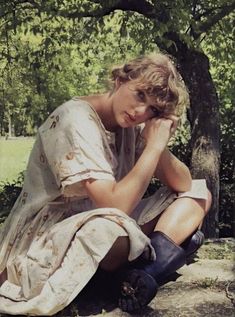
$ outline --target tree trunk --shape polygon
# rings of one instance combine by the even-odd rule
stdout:
[[[231,232],[232,232],[231,236],[234,237],[235,237],[235,212],[234,214],[235,206],[235,198],[234,200],[235,194],[233,190],[233,201],[232,205],[233,203],[231,210]],[[235,180],[235,163],[233,166],[233,173],[232,180]],[[233,189],[235,187],[235,183],[234,185]]]
[[[219,205],[219,181],[220,159],[220,131],[219,108],[219,103],[215,88],[209,71],[209,61],[207,57],[204,53],[189,49],[181,55],[179,51],[177,55],[181,57],[179,61],[181,68],[181,73],[190,92],[190,100],[191,104],[188,112],[188,116],[191,126],[191,139],[190,144],[192,152],[191,163],[191,170],[193,178],[197,179],[202,178],[206,178],[208,187],[212,194],[213,200],[211,209],[204,222],[203,229],[206,237],[218,237],[219,233],[218,223]]]
[[[9,112],[8,117],[8,137],[11,138],[12,136],[12,124],[11,115]]]

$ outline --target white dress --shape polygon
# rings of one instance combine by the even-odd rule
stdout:
[[[163,187],[150,198],[142,200],[133,213],[131,218],[120,210],[113,208],[96,208],[88,197],[81,181],[90,178],[108,180],[120,179],[129,172],[134,165],[143,148],[140,136],[140,127],[124,129],[120,129],[119,135],[106,131],[95,110],[86,102],[75,97],[55,110],[39,129],[36,141],[30,156],[23,188],[9,216],[0,230],[0,273],[7,269],[7,280],[0,286],[0,312],[16,315],[26,314],[35,315],[52,315],[63,309],[75,298],[88,282],[97,270],[99,264],[119,236],[129,236],[130,242],[129,260],[132,261],[145,251],[145,256],[154,259],[156,255],[147,236],[140,230],[139,226],[151,220],[164,210],[178,195]],[[204,179],[193,182],[192,191],[180,195],[206,199],[206,185]],[[73,183],[80,183],[79,189],[74,193],[69,190]]]

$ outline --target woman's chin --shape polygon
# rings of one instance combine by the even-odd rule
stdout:
[[[127,128],[132,127],[137,125],[137,123],[126,119],[125,117],[122,121],[121,119],[119,125],[123,128]]]

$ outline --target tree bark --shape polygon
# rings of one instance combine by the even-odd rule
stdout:
[[[10,112],[8,115],[8,137],[11,138],[12,136],[12,120]]]
[[[219,108],[219,100],[209,70],[209,60],[205,54],[188,48],[184,54],[178,53],[181,72],[187,86],[190,92],[190,108],[188,112],[188,116],[191,127],[191,136],[190,147],[192,152],[191,161],[191,170],[193,178],[197,179],[202,178],[206,178],[207,184],[212,194],[213,199],[211,209],[204,222],[203,229],[206,236],[211,238],[218,237],[219,233],[218,223],[219,205],[219,181],[220,159],[220,131]]]
[[[179,70],[189,91],[190,97],[190,107],[188,110],[188,117],[191,127],[191,139],[189,145],[191,154],[190,167],[193,179],[198,179],[205,178],[209,189],[212,195],[212,205],[203,225],[203,232],[207,238],[215,238],[219,237],[219,229],[218,225],[219,213],[219,200],[220,180],[219,176],[220,168],[220,129],[219,106],[219,101],[213,81],[210,72],[210,66],[208,57],[204,53],[193,48],[189,48],[187,44],[183,42],[175,32],[169,32],[165,34],[166,38],[174,42],[167,50],[169,54],[173,55],[176,59],[179,66]]]

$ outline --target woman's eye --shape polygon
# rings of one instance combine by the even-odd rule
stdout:
[[[156,107],[152,106],[150,106],[150,108],[152,112],[154,115],[155,116],[160,116],[161,114],[161,113]]]
[[[145,95],[143,91],[139,90],[138,89],[137,94],[138,98],[142,101],[146,100],[145,99]]]

